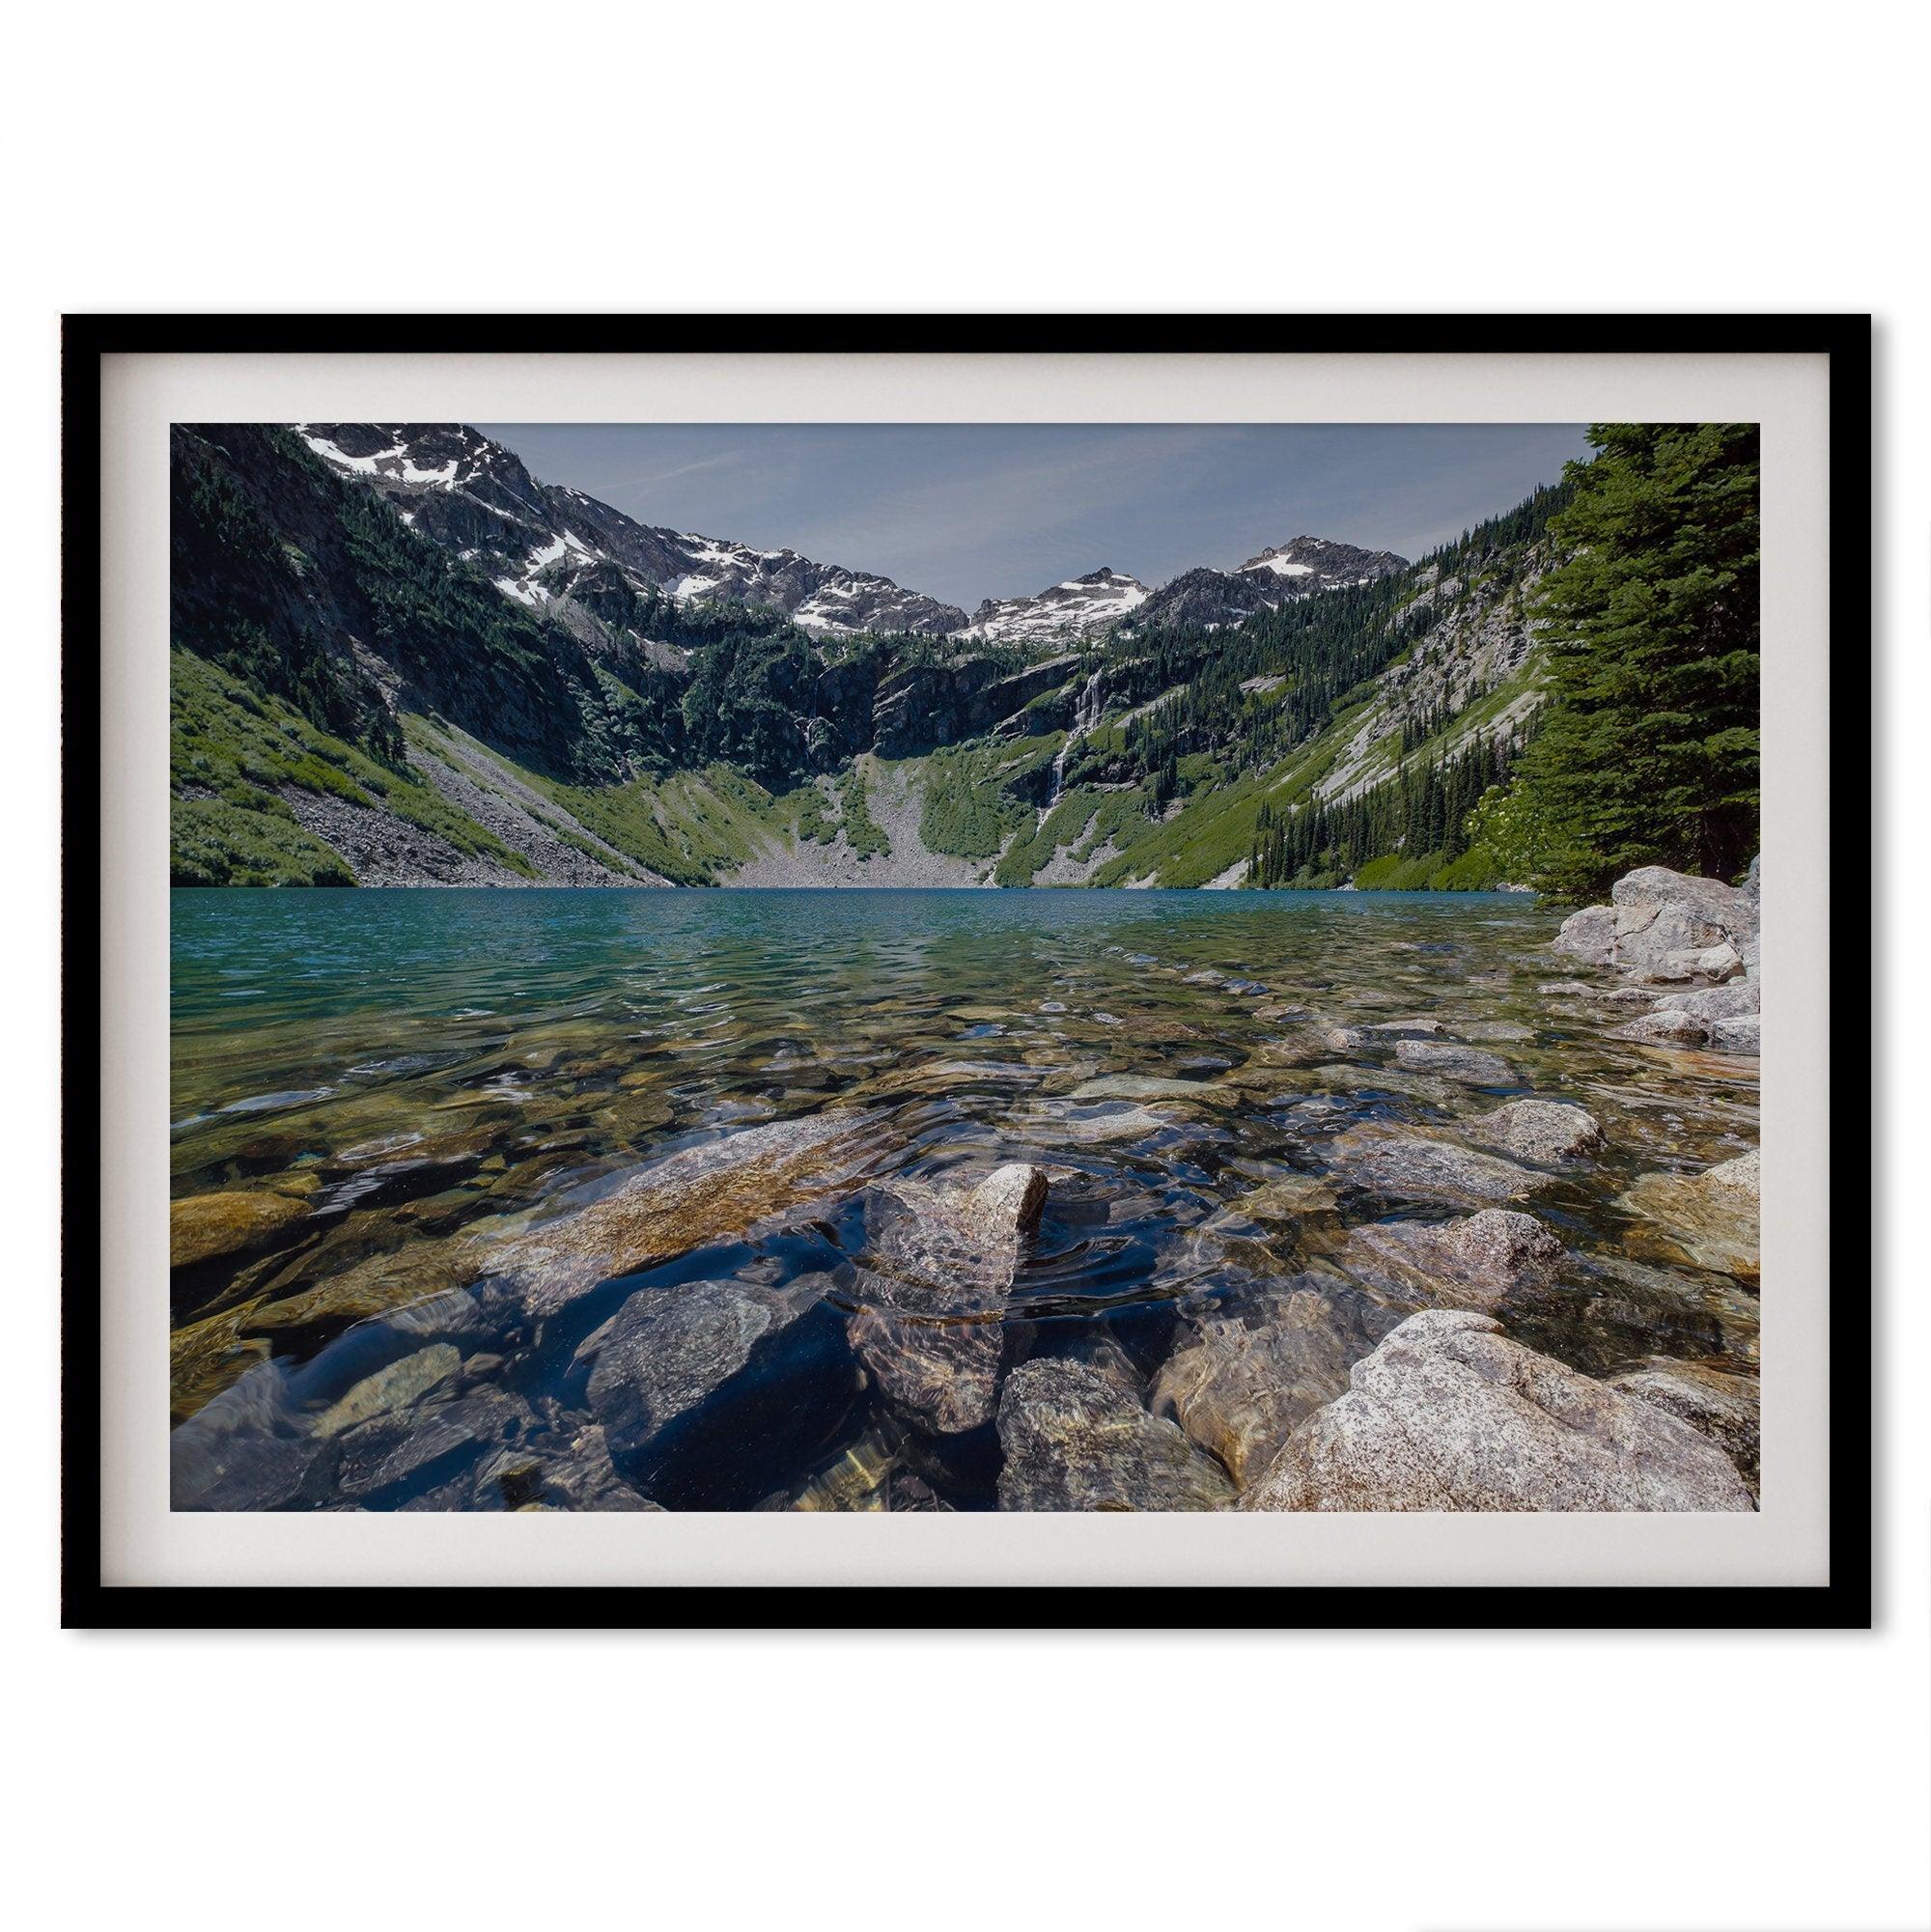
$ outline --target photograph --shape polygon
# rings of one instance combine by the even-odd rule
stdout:
[[[571,1913],[729,1924],[909,1911],[926,1932],[1219,1925],[1257,1932],[1927,1932],[1931,1927],[1931,1314],[1914,1185],[1931,1165],[1924,736],[1931,692],[1931,338],[1921,74],[1888,14],[1782,20],[1731,9],[796,8],[262,10],[40,10],[19,34],[6,422],[13,1191],[7,1727],[25,1777],[8,1876],[62,1926],[267,1913],[281,1932],[530,1928]],[[487,1780],[545,1783],[540,1828],[490,1832],[484,1884],[463,1885]],[[432,1760],[398,1819],[371,1761],[412,1722]],[[258,1785],[328,1848],[308,1856],[248,1806]],[[935,1883],[966,1820],[987,1882]]]
[[[1756,421],[174,421],[168,438],[168,1493],[172,1512],[1730,1513],[1758,1511],[1762,434]]]

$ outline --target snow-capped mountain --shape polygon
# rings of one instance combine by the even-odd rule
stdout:
[[[1274,593],[1300,596],[1371,581],[1408,568],[1408,560],[1387,551],[1366,551],[1357,546],[1301,534],[1278,546],[1269,547],[1240,566],[1238,574],[1251,574],[1263,580],[1270,580]]]
[[[1034,596],[982,602],[962,635],[976,640],[1039,644],[1077,641],[1095,635],[1140,607],[1151,595],[1148,585],[1105,566],[1085,575],[1060,582]]]
[[[1354,546],[1303,535],[1267,549],[1231,572],[1201,568],[1185,573],[1154,591],[1133,616],[1134,627],[1232,628],[1258,613],[1294,601],[1387,576],[1407,568],[1407,560],[1386,551],[1368,551]]]
[[[624,586],[637,594],[658,592],[681,601],[724,600],[774,605],[818,631],[908,630],[945,633],[965,626],[966,612],[871,573],[818,563],[787,548],[770,549],[642,524],[579,490],[538,483],[515,454],[471,429],[454,424],[297,424],[310,449],[336,469],[375,490],[412,526],[486,572],[505,595],[529,607],[564,617],[566,606],[591,607]]]
[[[309,424],[295,426],[316,456],[382,495],[409,525],[485,572],[507,598],[552,617],[589,645],[632,639],[649,653],[662,654],[636,627],[635,598],[656,594],[681,601],[741,602],[774,606],[810,630],[829,634],[907,630],[960,639],[1049,648],[1091,640],[1118,625],[1227,628],[1286,602],[1382,577],[1407,567],[1399,556],[1304,535],[1264,550],[1233,571],[1194,568],[1156,589],[1109,567],[1066,579],[1034,596],[985,600],[972,614],[871,573],[819,563],[788,548],[763,549],[742,543],[644,524],[578,490],[539,483],[513,452],[468,427],[444,424]]]
[[[974,612],[963,638],[1047,646],[1088,640],[1120,624],[1137,630],[1151,625],[1229,628],[1281,603],[1389,575],[1408,567],[1397,555],[1302,535],[1267,549],[1230,573],[1204,567],[1190,570],[1155,589],[1109,567],[1063,581],[1033,597],[985,601]]]

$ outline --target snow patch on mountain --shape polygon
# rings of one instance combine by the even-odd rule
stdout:
[[[960,635],[966,638],[996,642],[1039,643],[1084,640],[1099,633],[1141,606],[1152,594],[1147,585],[1107,566],[1084,575],[1065,580],[1034,596],[983,602]]]
[[[720,600],[773,606],[812,630],[834,632],[911,630],[942,635],[964,627],[966,613],[876,574],[818,563],[787,548],[768,549],[695,533],[645,525],[578,490],[539,484],[512,451],[463,425],[304,424],[294,426],[311,451],[337,471],[372,489],[412,518],[416,527],[484,570],[504,595],[531,609],[562,600],[587,572],[613,570],[638,597],[661,593],[679,601]]]

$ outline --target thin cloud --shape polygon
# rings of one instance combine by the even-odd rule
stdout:
[[[625,478],[612,480],[602,486],[607,489],[640,489],[693,474],[742,466],[744,460],[744,452],[733,449],[661,470],[641,473]]]

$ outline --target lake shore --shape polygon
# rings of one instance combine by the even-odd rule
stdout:
[[[177,1506],[437,1508],[1751,1507],[1756,1351],[1754,1144],[1754,906],[1637,881],[1603,921],[1501,895],[720,891],[367,894],[348,931],[313,894],[177,894],[174,1459]],[[1420,1491],[1386,1457],[1418,1429],[1452,1446]],[[1539,1443],[1530,1489],[1506,1444]]]

